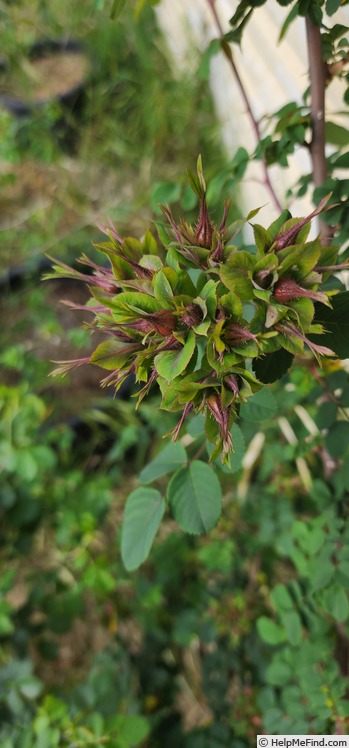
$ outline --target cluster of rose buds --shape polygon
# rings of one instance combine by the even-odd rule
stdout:
[[[206,416],[206,434],[215,445],[212,458],[221,453],[223,461],[228,460],[232,448],[231,427],[247,397],[263,386],[256,376],[256,362],[286,351],[290,363],[294,355],[301,355],[307,350],[318,358],[335,355],[331,349],[313,342],[312,336],[322,335],[323,327],[314,321],[315,303],[330,305],[330,295],[319,288],[340,267],[337,263],[337,247],[323,247],[318,239],[307,241],[311,219],[325,209],[326,199],[306,218],[294,218],[286,211],[267,229],[254,223],[255,248],[240,249],[232,242],[245,223],[254,217],[258,211],[253,211],[244,219],[227,226],[229,204],[225,204],[219,227],[212,222],[206,205],[206,186],[199,158],[197,175],[189,174],[191,184],[199,199],[200,209],[197,225],[191,226],[183,220],[176,222],[169,207],[161,207],[168,223],[157,223],[158,241],[148,231],[142,241],[121,237],[113,227],[104,230],[109,240],[96,246],[109,259],[109,267],[99,266],[84,256],[80,261],[90,268],[89,274],[78,272],[59,262],[55,267],[55,275],[74,277],[88,284],[93,298],[84,309],[93,315],[93,326],[105,332],[106,340],[97,347],[91,357],[63,363],[56,371],[64,372],[87,361],[107,371],[101,385],[111,385],[117,390],[131,374],[140,386],[138,401],[142,400],[156,381],[161,389],[163,409],[181,413],[180,419],[172,434],[176,439],[183,423],[191,413],[204,412]]]

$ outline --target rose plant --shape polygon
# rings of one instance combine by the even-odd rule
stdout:
[[[107,258],[109,266],[99,265],[84,256],[80,260],[91,272],[83,273],[57,261],[54,275],[72,277],[89,284],[91,299],[83,309],[93,314],[91,328],[105,332],[106,340],[98,345],[90,357],[62,362],[53,373],[64,373],[85,363],[97,365],[108,372],[101,383],[117,390],[131,374],[139,386],[137,406],[156,382],[161,392],[161,409],[180,413],[179,421],[171,432],[173,442],[178,439],[183,424],[190,414],[205,414],[204,431],[212,446],[210,461],[214,462],[219,455],[223,464],[230,465],[230,455],[234,450],[231,427],[238,419],[241,405],[267,383],[280,379],[291,365],[294,356],[314,356],[320,365],[323,358],[339,356],[337,335],[330,335],[334,327],[341,323],[342,311],[337,312],[338,302],[347,302],[348,294],[330,286],[334,273],[348,266],[338,261],[338,247],[322,245],[319,238],[308,239],[311,220],[327,209],[328,195],[307,217],[295,218],[285,209],[268,228],[253,222],[254,245],[243,248],[234,243],[246,222],[250,222],[260,209],[252,210],[247,217],[228,225],[229,203],[225,201],[219,226],[214,223],[207,207],[205,178],[199,156],[196,174],[188,172],[190,183],[199,201],[199,216],[195,225],[189,225],[183,218],[176,222],[169,206],[161,206],[167,223],[157,222],[157,240],[148,230],[142,240],[120,237],[114,227],[104,229],[109,241],[95,245]],[[179,466],[169,485],[169,498],[173,515],[185,530],[196,533],[210,530],[219,518],[221,495],[218,482],[210,466],[196,459],[190,468],[190,482],[183,466],[188,458],[179,444]],[[132,568],[145,558],[165,508],[161,495],[154,489],[137,489],[129,498],[126,510],[126,528],[131,527],[131,541],[123,543],[125,564]],[[154,502],[143,554],[134,558],[134,515],[132,509],[136,506],[136,519],[141,516],[138,501],[146,512],[140,526],[142,537],[147,526],[146,514]],[[324,308],[331,311],[323,325]]]

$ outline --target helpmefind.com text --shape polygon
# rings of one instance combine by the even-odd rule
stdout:
[[[349,748],[349,737],[341,736],[322,735],[316,736],[311,736],[301,735],[297,736],[287,735],[273,736],[264,735],[262,736],[257,736],[257,748]]]

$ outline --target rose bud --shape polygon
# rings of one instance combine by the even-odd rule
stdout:
[[[201,323],[203,319],[203,311],[197,304],[193,303],[187,306],[185,312],[181,316],[182,321],[187,327],[191,328]]]
[[[195,233],[195,240],[197,244],[203,247],[210,248],[212,240],[213,234],[213,228],[208,214],[205,196],[203,196],[201,202],[199,218]]]
[[[273,294],[276,300],[281,303],[285,303],[304,297],[329,305],[329,301],[327,295],[322,292],[312,291],[299,286],[294,279],[285,277],[278,280],[275,284]]]
[[[238,323],[230,323],[227,327],[225,331],[225,340],[233,347],[238,347],[250,340],[257,341],[257,336],[249,331],[247,328],[242,325]]]

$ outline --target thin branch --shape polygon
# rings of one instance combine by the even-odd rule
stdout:
[[[230,65],[243,100],[256,138],[257,144],[259,144],[262,140],[259,123],[254,114],[252,108],[250,101],[233,57],[232,51],[230,46],[226,41],[222,45],[222,49]],[[276,207],[278,211],[282,212],[282,206],[271,183],[265,158],[263,156],[262,161],[262,166],[264,174],[263,184],[269,191]],[[215,6],[215,0],[207,0],[209,6],[211,10],[218,30],[222,41],[224,40],[224,31]]]
[[[310,150],[314,187],[321,187],[327,178],[327,168],[325,152],[325,100],[326,68],[322,54],[322,47],[320,27],[316,25],[307,16],[306,21],[306,27],[309,67],[310,86],[311,96],[311,119],[312,137],[310,145]],[[321,238],[325,242],[331,239],[332,233],[330,227],[326,225],[323,221],[320,221]]]

